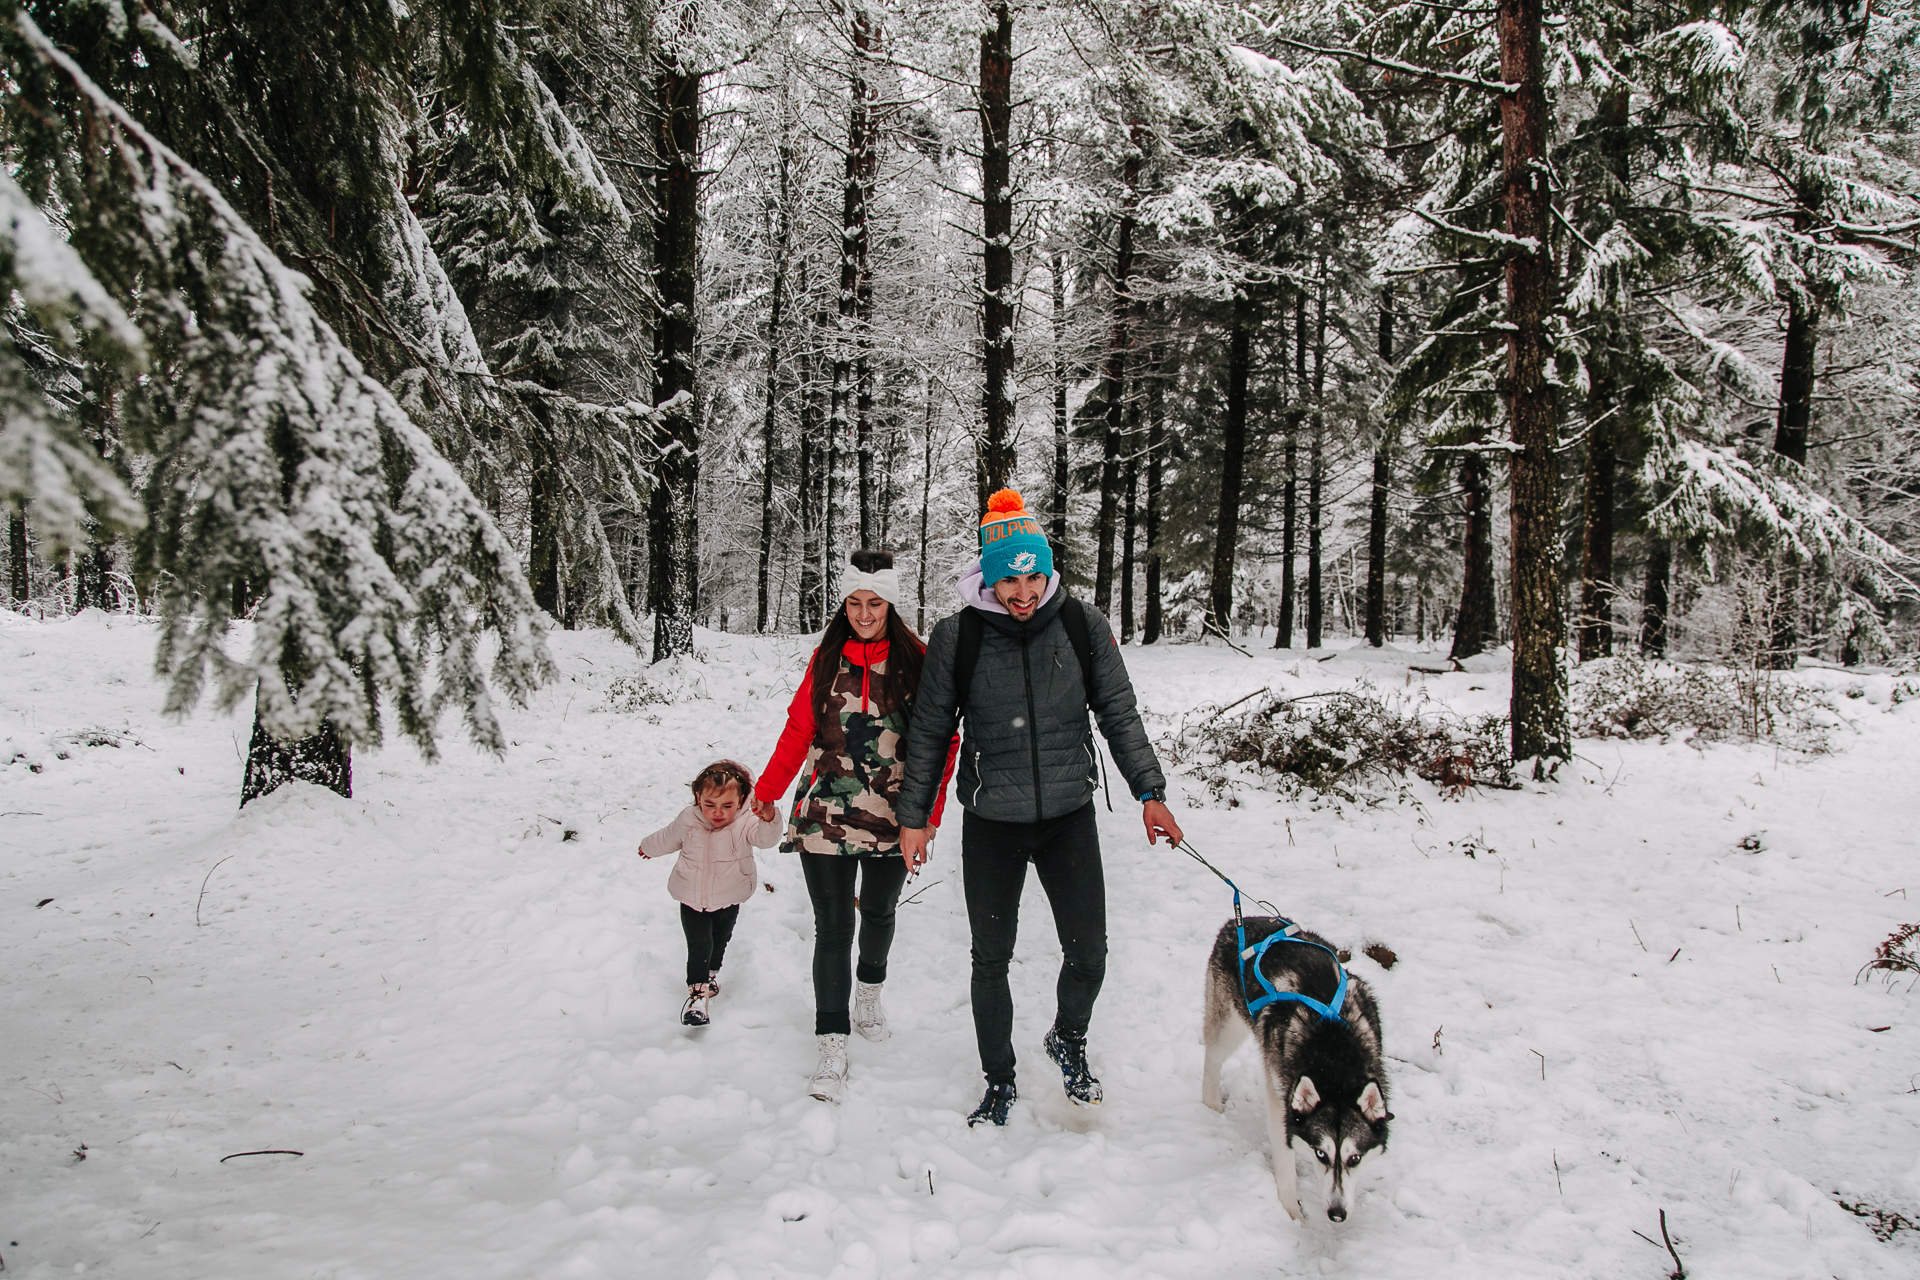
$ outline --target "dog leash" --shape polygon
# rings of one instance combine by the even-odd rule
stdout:
[[[1236,934],[1240,981],[1250,1017],[1255,1017],[1271,1004],[1283,1002],[1300,1004],[1324,1019],[1338,1023],[1345,1021],[1341,1015],[1348,988],[1348,975],[1336,952],[1330,947],[1298,936],[1299,926],[1281,915],[1271,903],[1245,895],[1268,911],[1281,927],[1250,948],[1247,944],[1242,906],[1243,890],[1184,840],[1175,846],[1199,862],[1233,890]],[[1288,942],[1316,948],[1326,953],[1333,962],[1337,978],[1336,990],[1331,1003],[1324,1003],[1302,993],[1277,990],[1261,969],[1260,962],[1267,950],[1276,942]],[[1250,960],[1264,994],[1256,999],[1248,995],[1247,968]]]

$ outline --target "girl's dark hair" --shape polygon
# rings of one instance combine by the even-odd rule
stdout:
[[[737,786],[742,804],[747,803],[752,791],[751,778],[744,767],[731,760],[719,760],[709,765],[689,784],[696,802],[709,790],[723,791],[730,786]]]
[[[888,604],[885,637],[889,643],[886,673],[878,678],[882,700],[905,702],[917,692],[926,644],[904,620],[898,607]],[[833,615],[810,662],[810,679],[816,725],[827,718],[832,686],[844,646],[856,636],[843,602]],[[851,567],[865,574],[895,567],[892,552],[862,548],[850,554]]]

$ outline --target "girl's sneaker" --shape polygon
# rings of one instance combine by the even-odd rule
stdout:
[[[887,1026],[885,1013],[880,1001],[882,984],[869,984],[862,982],[856,985],[852,1020],[854,1029],[866,1039],[877,1042],[888,1039],[891,1033]]]
[[[840,1102],[848,1072],[846,1049],[847,1035],[838,1033],[817,1035],[816,1039],[820,1055],[819,1064],[810,1082],[809,1092],[812,1097],[827,1102]]]
[[[695,984],[688,987],[688,994],[682,1009],[680,1021],[684,1025],[696,1027],[709,1025],[710,1020],[708,1010],[708,1001],[714,993],[709,984]]]

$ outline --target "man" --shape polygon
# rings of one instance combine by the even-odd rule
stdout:
[[[1091,707],[1130,792],[1141,804],[1149,843],[1181,841],[1181,830],[1164,804],[1165,781],[1139,717],[1134,692],[1106,618],[1063,593],[1047,541],[1017,492],[1004,489],[992,497],[980,527],[981,558],[956,584],[966,609],[937,623],[930,640],[908,735],[905,776],[895,807],[902,827],[901,852],[914,867],[926,861],[930,819],[957,713],[966,719],[956,795],[963,808],[963,881],[972,939],[972,1007],[987,1089],[967,1123],[1004,1125],[1016,1094],[1009,973],[1027,864],[1031,862],[1051,905],[1064,959],[1057,986],[1057,1014],[1044,1043],[1076,1105],[1098,1104],[1103,1091],[1086,1063],[1086,1032],[1106,967],[1104,887],[1093,800],[1100,776],[1087,714]]]

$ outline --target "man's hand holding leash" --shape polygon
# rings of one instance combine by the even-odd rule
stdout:
[[[1184,838],[1182,830],[1163,801],[1156,797],[1149,796],[1144,800],[1143,819],[1150,845],[1157,844],[1159,837],[1165,836],[1171,846],[1178,846]]]

